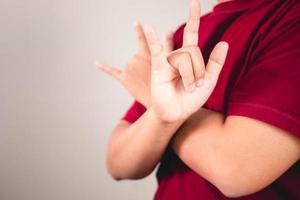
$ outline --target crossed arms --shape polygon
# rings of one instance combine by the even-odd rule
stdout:
[[[235,197],[242,196],[256,192],[266,187],[280,176],[300,158],[300,141],[289,133],[273,126],[250,118],[239,116],[224,116],[223,114],[195,106],[201,102],[203,105],[213,90],[226,57],[228,46],[224,43],[218,43],[211,55],[207,66],[204,66],[201,52],[197,50],[200,6],[197,1],[193,0],[191,5],[190,16],[184,31],[183,46],[180,50],[173,51],[169,48],[172,42],[167,35],[165,45],[161,45],[152,27],[143,28],[138,24],[136,28],[139,37],[140,51],[133,61],[150,59],[151,63],[139,76],[151,73],[151,78],[141,80],[149,80],[151,83],[139,84],[147,87],[138,88],[134,81],[138,78],[131,72],[142,69],[134,67],[133,62],[125,67],[132,70],[121,71],[102,64],[98,67],[119,80],[132,95],[146,106],[147,110],[137,121],[132,124],[122,120],[113,131],[107,149],[107,169],[115,179],[137,179],[145,177],[151,173],[159,161],[169,143],[182,161],[197,173],[213,184],[225,195],[229,197]]]

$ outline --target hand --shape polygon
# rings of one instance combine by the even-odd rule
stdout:
[[[137,35],[139,47],[138,52],[134,54],[132,58],[128,62],[123,70],[120,70],[114,67],[102,63],[96,62],[97,67],[113,77],[121,83],[128,91],[133,97],[135,99],[145,106],[145,107],[149,107],[150,95],[150,74],[151,76],[150,69],[151,65],[150,52],[148,44],[146,40],[143,28],[140,23],[135,23],[135,31]],[[167,33],[166,36],[165,45],[166,53],[173,51],[173,46],[172,33]]]
[[[218,79],[219,74],[224,64],[228,49],[228,44],[225,42],[221,42],[216,45],[211,54],[206,67],[205,67],[201,53],[198,47],[198,32],[200,21],[200,3],[196,0],[192,0],[190,10],[189,18],[184,30],[183,43],[183,47],[180,49],[170,54],[169,58],[165,55],[163,46],[160,42],[157,34],[153,28],[149,26],[145,26],[145,34],[148,42],[151,55],[151,106],[159,118],[167,122],[173,122],[186,119],[204,105],[214,89]],[[172,63],[172,54],[174,57],[177,53],[175,61]]]

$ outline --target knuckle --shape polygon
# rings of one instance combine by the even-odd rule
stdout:
[[[222,66],[223,64],[223,60],[217,57],[212,57],[208,59],[210,60],[209,61],[213,64],[218,66]]]
[[[188,53],[186,52],[181,52],[179,53],[174,55],[174,60],[176,60],[176,62],[187,62],[185,61],[190,60],[190,57]]]
[[[191,50],[197,53],[201,53],[201,51],[199,47],[200,46],[195,45],[191,45],[193,46],[190,46]]]

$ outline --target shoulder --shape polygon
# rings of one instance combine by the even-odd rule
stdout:
[[[253,60],[255,60],[264,57],[265,54],[269,55],[275,53],[276,55],[284,53],[283,51],[287,51],[292,53],[296,51],[293,50],[300,50],[300,5],[300,1],[296,0],[288,0],[283,2],[282,0],[278,0],[278,6],[270,16],[271,19],[267,19],[268,22],[260,27],[263,31],[260,34],[256,41],[256,45],[254,51]],[[295,54],[291,54],[294,58],[299,57]],[[282,3],[279,5],[280,1]]]

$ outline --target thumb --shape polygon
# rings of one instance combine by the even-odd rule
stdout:
[[[97,61],[96,60],[95,64],[98,68],[99,69],[111,76],[117,80],[121,82],[122,82],[123,78],[123,72],[120,70],[116,68]]]
[[[228,50],[229,49],[229,45],[227,42],[221,41],[223,42],[219,42],[214,48],[211,54],[210,55],[206,68],[206,74],[216,83],[218,79],[218,77],[221,71],[226,59]]]

